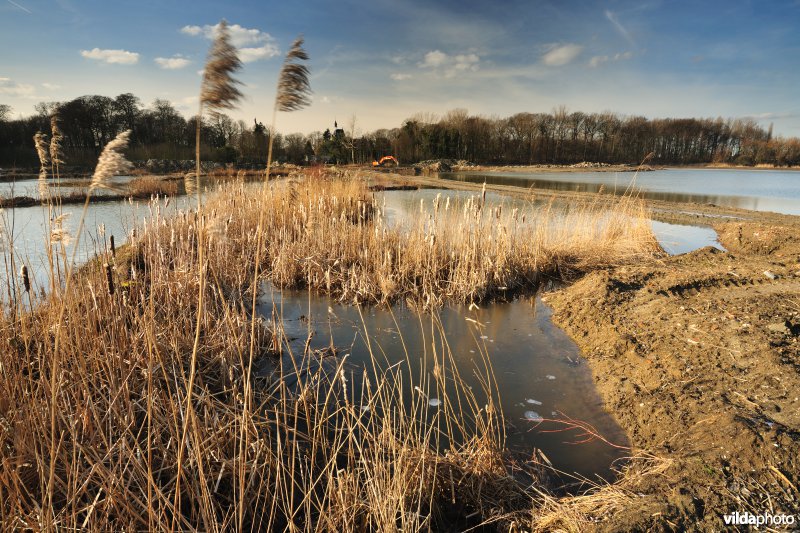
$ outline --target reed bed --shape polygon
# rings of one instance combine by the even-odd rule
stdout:
[[[375,366],[357,375],[340,358],[304,376],[291,391],[280,377],[294,370],[285,365],[300,358],[325,358],[311,352],[286,357],[289,346],[279,323],[253,322],[249,305],[254,261],[260,260],[265,277],[282,286],[306,286],[335,294],[347,301],[381,303],[404,299],[429,308],[449,300],[475,301],[535,286],[546,276],[570,277],[583,270],[651,255],[656,251],[636,201],[626,200],[610,213],[589,204],[567,214],[572,225],[556,230],[545,225],[552,215],[492,210],[479,195],[458,206],[441,203],[408,227],[388,227],[379,202],[356,175],[337,178],[297,176],[259,188],[236,183],[208,197],[202,211],[163,217],[168,201],[153,199],[148,224],[136,231],[125,248],[101,250],[68,284],[52,269],[49,296],[36,298],[38,288],[19,283],[0,320],[0,522],[4,529],[89,530],[381,530],[463,529],[479,526],[531,529],[541,520],[574,530],[611,499],[628,497],[624,489],[588,500],[557,500],[548,493],[541,465],[525,466],[526,484],[513,475],[504,457],[502,413],[498,411],[488,355],[483,352],[484,387],[475,392],[462,385],[440,322],[430,317],[430,350],[405,356],[435,361],[433,374],[412,375],[410,363],[382,370],[380,345],[373,346]],[[255,365],[275,368],[272,379],[247,373],[251,339],[256,348]],[[200,298],[202,302],[194,386],[188,386]],[[264,211],[264,255],[254,258],[257,220]],[[199,247],[206,265],[205,284],[200,282]],[[444,401],[435,411],[427,403],[432,393]],[[14,247],[3,252],[14,260]]]
[[[439,196],[427,205],[421,200],[419,213],[411,214],[412,222],[391,227],[387,224],[384,202],[366,189],[364,182],[347,173],[341,178],[294,181],[284,190],[273,192],[263,199],[265,211],[271,214],[265,225],[268,239],[265,261],[273,281],[284,287],[308,287],[329,293],[347,302],[384,304],[402,300],[430,310],[448,301],[471,303],[533,289],[546,280],[568,281],[585,271],[655,256],[660,251],[642,203],[633,197],[623,197],[610,208],[596,200],[575,204],[564,213],[549,204],[542,209],[531,205],[520,208],[488,204],[484,193],[458,202]]]

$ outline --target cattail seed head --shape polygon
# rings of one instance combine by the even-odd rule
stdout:
[[[115,240],[114,235],[111,235],[110,238],[110,250],[113,258],[114,256],[115,258]]]
[[[104,266],[108,288],[108,294],[113,296],[115,292],[115,289],[113,277],[113,273],[111,265],[105,262]]]
[[[31,285],[27,266],[23,265],[20,273],[22,280],[23,285],[25,293],[30,293]]]

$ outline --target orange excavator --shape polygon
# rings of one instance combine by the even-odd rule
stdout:
[[[392,155],[382,157],[379,161],[373,161],[372,166],[375,167],[380,167],[399,166],[399,161]]]

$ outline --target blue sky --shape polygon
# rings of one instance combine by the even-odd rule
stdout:
[[[310,58],[314,104],[304,111],[278,116],[278,128],[282,132],[323,130],[335,120],[347,125],[355,114],[357,131],[399,126],[404,119],[420,112],[440,115],[452,108],[467,108],[471,114],[506,116],[520,111],[547,112],[560,105],[586,112],[612,111],[655,117],[754,117],[783,136],[800,136],[800,0],[699,2],[669,1],[562,1],[378,0],[246,1],[230,2],[194,1],[0,0],[0,103],[12,105],[15,116],[32,114],[36,102],[66,100],[86,94],[116,95],[131,91],[147,104],[156,98],[168,99],[187,116],[195,112],[202,65],[209,46],[211,29],[222,17],[228,20],[245,63],[240,75],[246,98],[230,116],[252,123],[253,118],[269,122],[276,78],[284,52],[297,34],[304,33]]]

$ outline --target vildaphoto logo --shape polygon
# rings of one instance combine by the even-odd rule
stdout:
[[[794,515],[764,513],[758,514],[753,514],[749,512],[740,513],[738,511],[731,514],[723,515],[725,525],[752,525],[757,527],[762,526],[793,526],[796,522]]]

